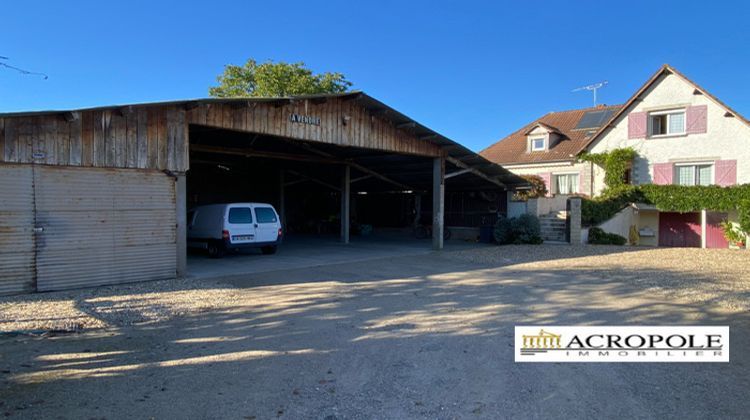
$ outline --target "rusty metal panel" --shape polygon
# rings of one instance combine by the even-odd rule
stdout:
[[[176,275],[176,241],[175,184],[174,179],[158,171],[118,169],[58,167],[37,167],[35,174],[36,202],[36,226],[44,229],[37,236],[37,289],[43,291],[170,278]]]
[[[29,292],[34,290],[35,274],[35,269],[33,228],[34,218],[33,208],[34,207],[32,165],[24,165],[0,164],[0,295]]]

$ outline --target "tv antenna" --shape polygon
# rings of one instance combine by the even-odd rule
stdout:
[[[34,72],[30,71],[10,65],[4,62],[10,58],[4,56],[0,56],[0,67],[8,68],[9,69],[14,70],[24,75],[34,75],[41,76],[44,80],[48,80],[48,75],[44,73],[38,72]]]
[[[576,92],[585,90],[592,91],[593,93],[593,98],[594,106],[598,105],[597,104],[597,90],[604,87],[609,83],[605,80],[600,82],[581,87],[572,90],[572,92]]]

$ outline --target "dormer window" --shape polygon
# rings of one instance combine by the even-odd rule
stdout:
[[[536,137],[530,139],[531,143],[531,151],[542,151],[546,149],[545,144],[545,137]]]

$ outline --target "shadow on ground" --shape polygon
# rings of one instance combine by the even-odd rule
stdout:
[[[748,369],[749,315],[668,300],[639,284],[638,279],[657,275],[681,279],[683,272],[635,270],[527,270],[489,267],[432,255],[417,258],[396,258],[264,274],[233,282],[248,295],[243,304],[170,322],[45,339],[15,338],[2,341],[0,411],[11,417],[117,418],[121,417],[204,418],[523,418],[549,416],[684,418],[744,417],[750,411]],[[513,362],[513,326],[523,324],[600,325],[730,325],[732,354],[730,364],[517,364]]]

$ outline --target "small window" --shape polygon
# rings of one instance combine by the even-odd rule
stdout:
[[[680,165],[676,167],[676,172],[675,183],[679,185],[691,186],[700,185],[712,185],[712,165]]]
[[[237,207],[229,209],[228,223],[239,224],[248,224],[253,223],[253,217],[252,219],[251,209],[246,207]]]
[[[276,223],[278,219],[275,212],[272,208],[266,207],[260,207],[255,209],[256,217],[258,223]]]
[[[575,194],[579,192],[578,186],[579,174],[561,174],[559,175],[555,175],[554,178],[555,193],[563,195],[570,194]]]
[[[545,149],[545,140],[542,136],[542,138],[537,138],[531,139],[531,150],[534,151],[540,151]]]
[[[685,111],[679,110],[681,111],[674,111],[653,113],[649,115],[649,132],[651,136],[655,136],[676,135],[685,133]]]
[[[623,178],[622,180],[625,185],[629,185],[632,184],[632,168],[627,168],[623,174]]]

